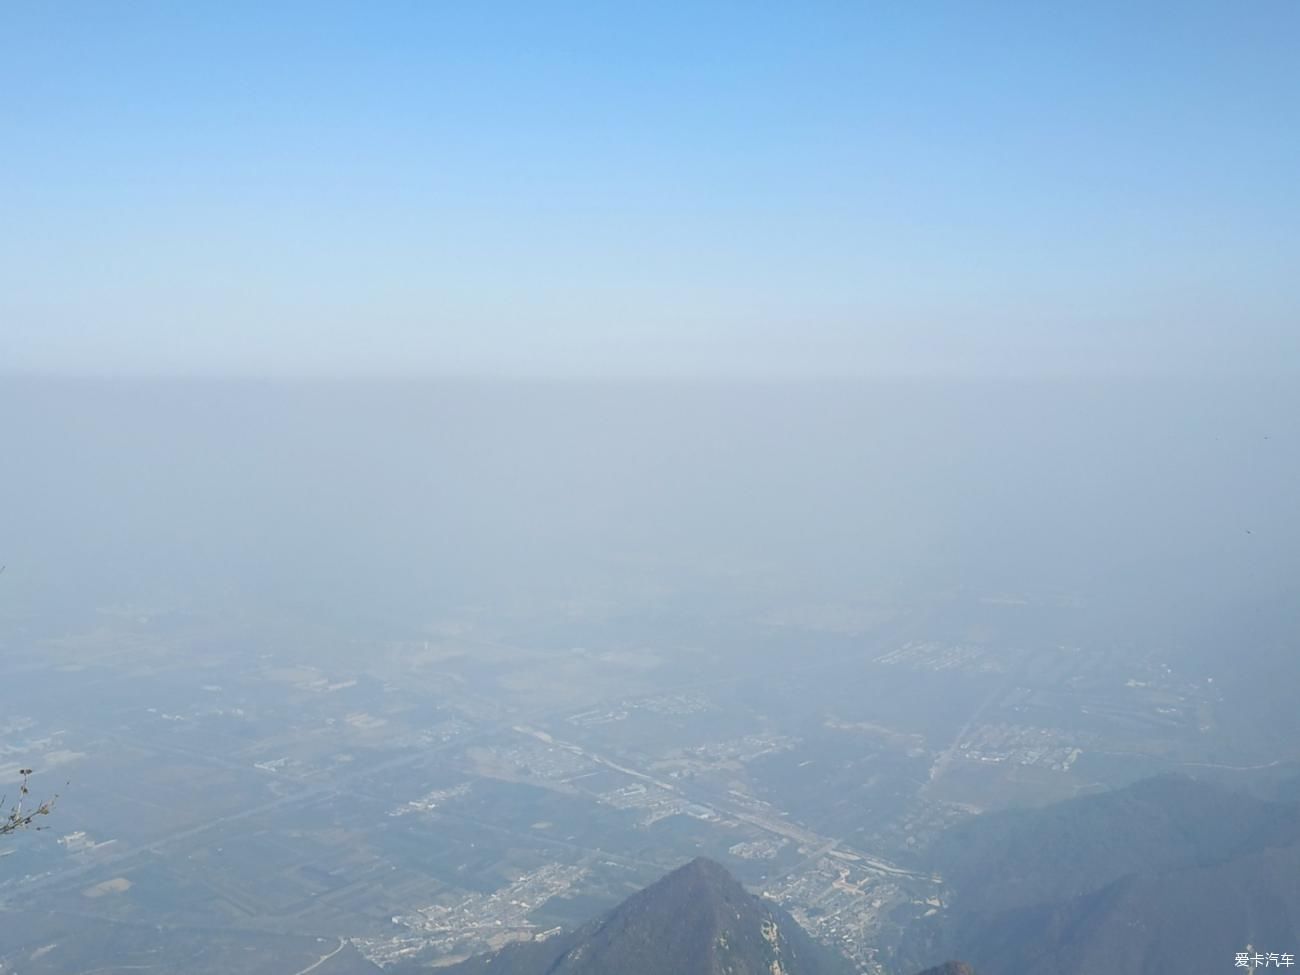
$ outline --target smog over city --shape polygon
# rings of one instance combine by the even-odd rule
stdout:
[[[107,973],[622,975],[1112,975],[1292,967],[1300,947],[1300,35],[1300,8],[1288,3],[1031,6],[1016,4],[70,4],[0,4],[7,50],[0,67],[0,771],[0,975]]]

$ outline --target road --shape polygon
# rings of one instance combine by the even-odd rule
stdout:
[[[337,947],[332,951],[320,957],[317,961],[298,971],[293,975],[306,975],[316,969],[343,950],[347,943],[345,939],[339,938]]]
[[[521,724],[512,728],[517,732],[534,738],[553,747],[558,747],[598,764],[675,794],[718,815],[740,821],[774,835],[817,850],[814,860],[834,852],[848,853],[867,868],[887,875],[931,882],[933,877],[903,868],[880,857],[843,844],[841,840],[823,836],[796,823],[790,822],[777,815],[761,815],[737,802],[663,779],[609,758],[577,744],[561,740],[546,732]]]

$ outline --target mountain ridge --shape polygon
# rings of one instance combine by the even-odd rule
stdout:
[[[578,929],[541,941],[523,942],[440,969],[441,975],[596,975],[616,971],[623,975],[777,975],[851,975],[855,968],[845,959],[815,942],[784,910],[748,892],[718,863],[699,856]]]
[[[942,914],[909,930],[895,960],[900,970],[918,967],[914,962],[944,955],[968,958],[985,975],[1135,975],[1154,970],[1199,971],[1215,958],[1229,959],[1248,942],[1293,946],[1300,942],[1300,804],[1262,799],[1183,776],[1165,775],[1139,781],[1116,791],[1068,800],[1045,807],[979,816],[950,830],[930,854],[949,884],[950,900]]]

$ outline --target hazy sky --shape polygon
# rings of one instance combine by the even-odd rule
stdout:
[[[1300,363],[1300,3],[1211,3],[656,3],[6,3],[0,11],[0,371],[143,373],[867,374],[871,373],[1276,370]]]

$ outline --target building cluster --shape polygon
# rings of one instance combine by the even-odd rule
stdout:
[[[429,904],[408,914],[393,917],[393,923],[405,930],[389,938],[357,939],[353,942],[370,961],[381,966],[425,953],[441,956],[456,956],[492,950],[511,942],[549,936],[554,930],[541,931],[528,916],[551,898],[567,893],[585,876],[586,870],[581,867],[553,863],[523,874],[491,893],[462,893],[444,903]]]

